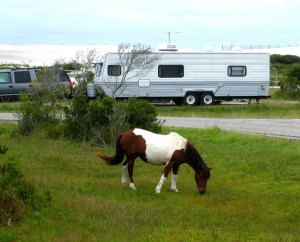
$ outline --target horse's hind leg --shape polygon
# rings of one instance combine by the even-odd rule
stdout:
[[[127,182],[127,177],[128,163],[127,158],[126,160],[122,165],[122,185],[125,186],[126,186]]]
[[[133,160],[128,160],[128,170],[130,181],[130,188],[132,188],[132,190],[137,190],[134,184],[133,179],[133,168],[135,159],[131,159]]]
[[[176,189],[176,184],[178,171],[180,164],[174,164],[173,169],[172,177],[172,181],[171,190],[175,190],[173,191],[178,192],[177,187]]]

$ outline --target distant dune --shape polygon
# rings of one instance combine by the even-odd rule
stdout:
[[[55,60],[64,58],[68,62],[75,58],[77,52],[80,51],[86,52],[88,50],[95,49],[98,56],[102,56],[104,54],[108,52],[117,52],[117,46],[113,45],[0,45],[0,63],[7,63],[28,64],[31,66],[39,66],[52,65],[55,61]],[[288,54],[300,56],[300,47],[284,47],[286,48],[263,49],[251,50],[250,52],[268,52],[271,54],[281,54],[283,55]],[[248,50],[244,52],[249,52]]]
[[[0,45],[0,63],[7,63],[28,64],[31,66],[40,66],[51,65],[58,59],[64,58],[66,62],[70,61],[76,57],[76,53],[79,51],[87,52],[87,50],[95,49],[98,56],[102,56],[104,54],[108,52],[113,52],[117,51],[117,46],[111,45]]]

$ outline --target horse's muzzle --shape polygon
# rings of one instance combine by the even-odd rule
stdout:
[[[200,188],[199,191],[200,195],[206,194],[205,193],[205,191],[201,190]]]

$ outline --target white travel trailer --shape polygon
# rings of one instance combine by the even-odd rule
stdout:
[[[162,55],[156,66],[145,76],[129,79],[126,83],[126,88],[115,95],[119,99],[123,98],[136,97],[148,99],[171,99],[178,104],[183,103],[189,105],[211,105],[217,102],[225,101],[231,101],[234,99],[254,99],[258,100],[268,98],[270,82],[270,55],[266,53],[240,52],[242,51],[214,52],[209,48],[205,51],[199,52],[185,51],[178,51],[177,45],[165,45],[164,48],[159,48],[158,53]],[[97,66],[94,81],[97,93],[106,96],[112,96],[114,81],[113,77],[122,75],[121,67],[119,64],[119,57],[118,53],[108,53]]]

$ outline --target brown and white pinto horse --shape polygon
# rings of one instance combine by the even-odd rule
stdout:
[[[124,186],[127,182],[126,170],[128,166],[128,171],[130,179],[130,187],[134,190],[136,190],[133,180],[133,168],[136,157],[140,157],[144,162],[155,165],[165,165],[164,173],[161,178],[156,188],[157,193],[161,193],[161,188],[171,169],[173,168],[172,181],[171,189],[177,192],[176,183],[179,166],[184,163],[189,164],[195,171],[195,178],[198,188],[199,194],[205,194],[207,182],[210,176],[210,170],[213,169],[207,167],[199,153],[193,145],[184,138],[176,133],[171,133],[167,135],[160,135],[144,130],[135,128],[119,135],[116,145],[116,153],[113,157],[109,157],[104,154],[97,154],[107,165],[116,165],[122,162],[125,154],[127,158],[122,166],[122,182]]]

